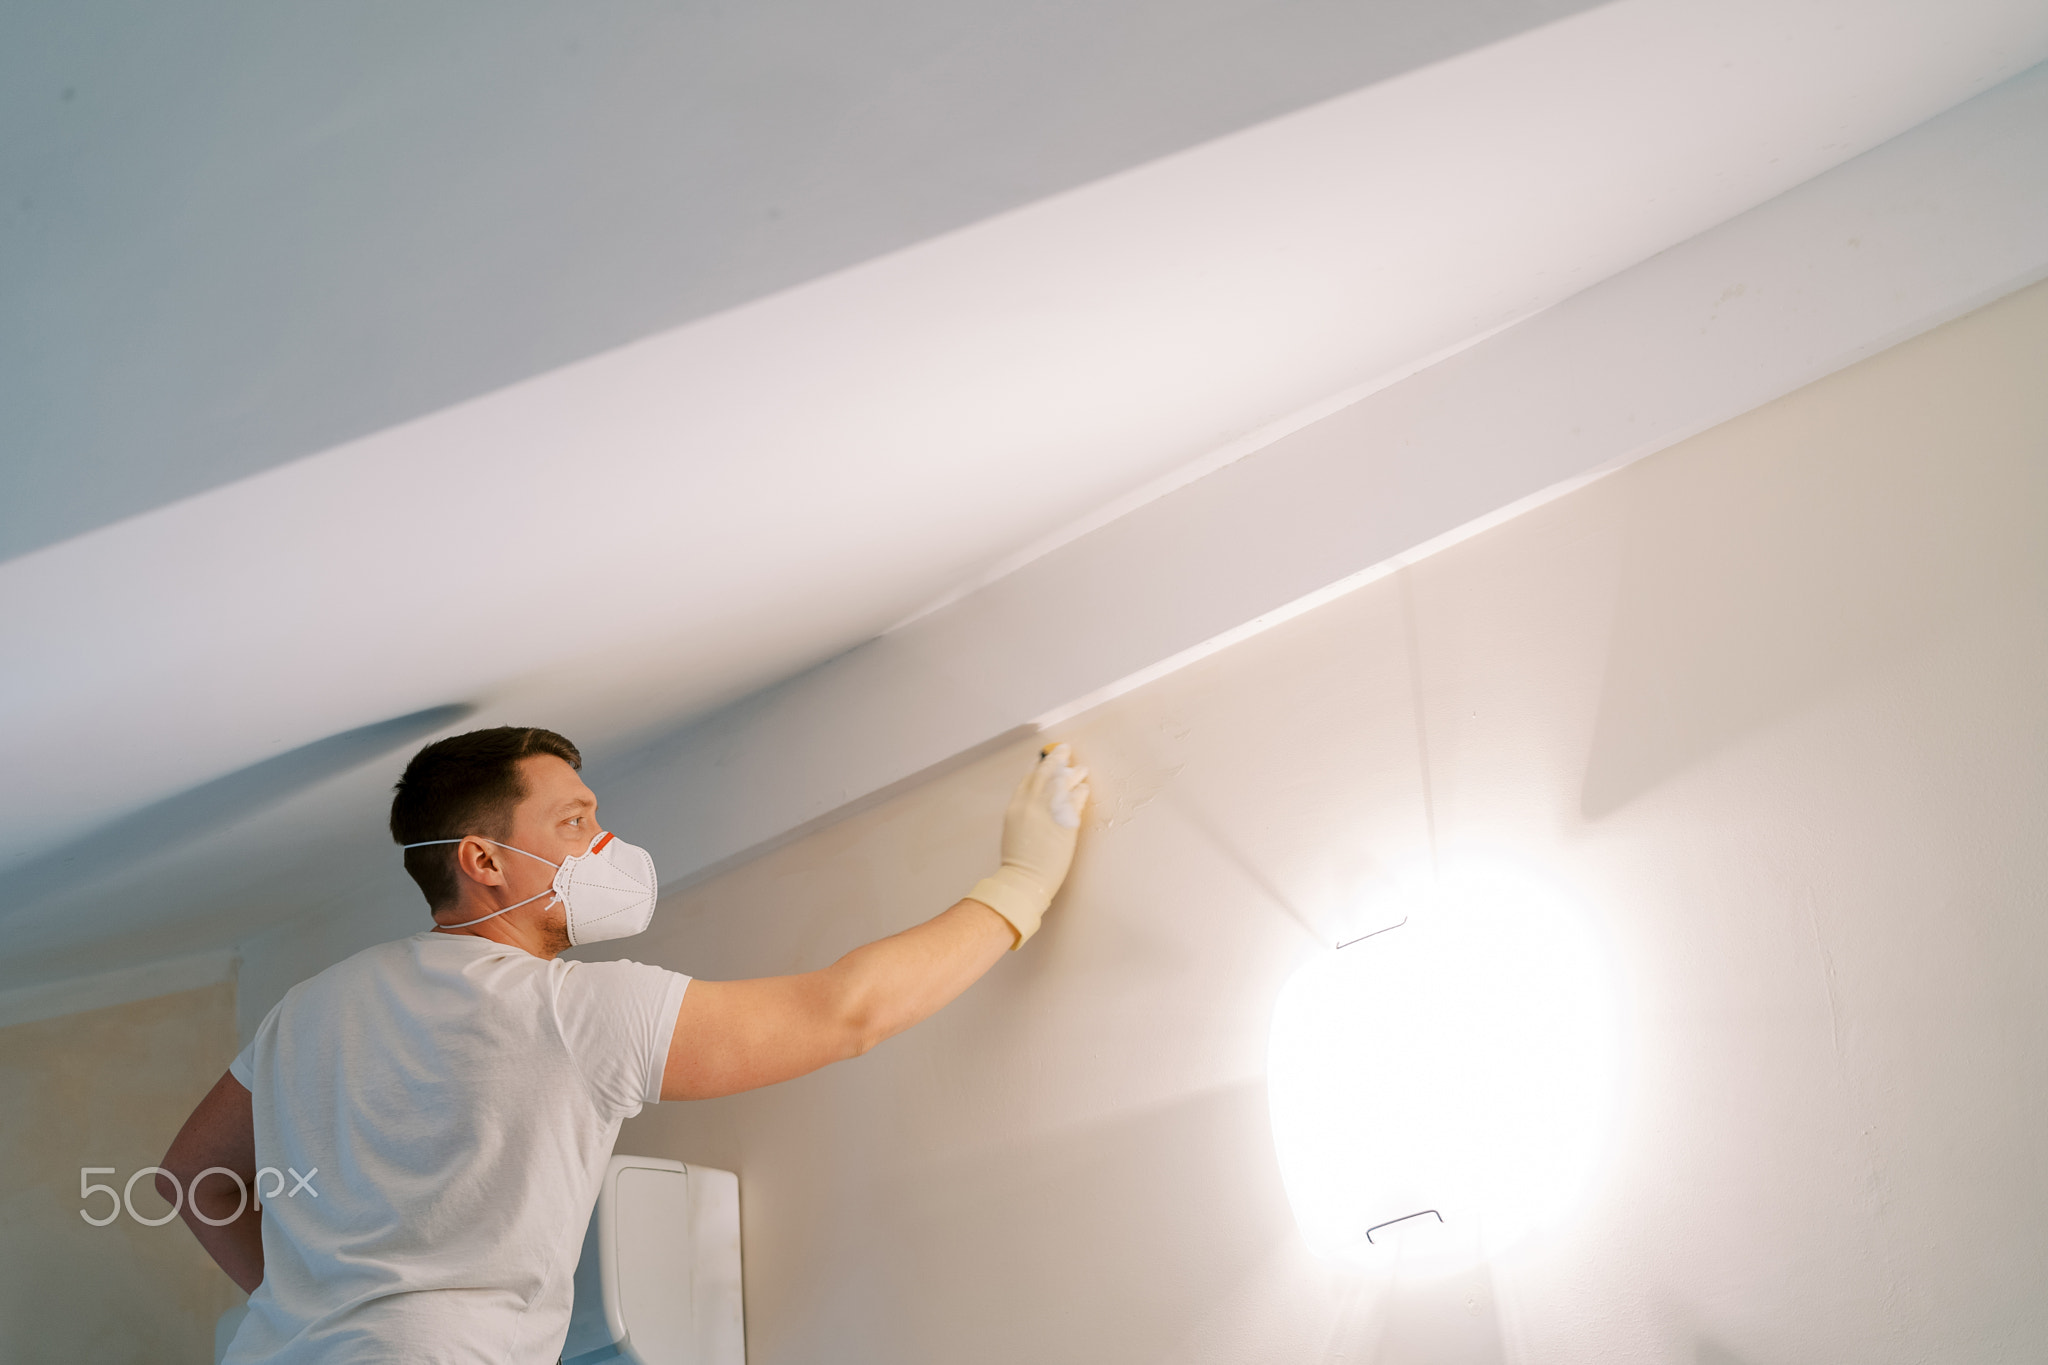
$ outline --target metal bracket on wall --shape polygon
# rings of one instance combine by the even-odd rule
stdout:
[[[1366,1235],[1369,1244],[1373,1242],[1373,1233],[1386,1227],[1424,1216],[1436,1216],[1440,1224],[1444,1222],[1441,1213],[1434,1209],[1428,1209],[1400,1217],[1368,1228]]]
[[[1409,921],[1407,916],[1402,921],[1348,941],[1335,944],[1337,951],[1403,926]]]

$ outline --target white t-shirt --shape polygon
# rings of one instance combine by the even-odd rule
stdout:
[[[510,1365],[555,1361],[566,1332],[581,1242],[620,1123],[659,1098],[669,1043],[689,977],[641,963],[548,961],[486,939],[428,931],[366,950],[289,990],[229,1069],[252,1092],[256,1165],[287,1173],[282,1181],[262,1175],[264,1277],[225,1359],[230,1365],[387,1362]]]

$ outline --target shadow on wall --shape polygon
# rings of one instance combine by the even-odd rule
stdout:
[[[1969,348],[1930,334],[1688,442],[1690,458],[1655,458],[1617,476],[1614,491],[1631,505],[1622,520],[1637,531],[1625,554],[1600,712],[1582,789],[1581,812],[1591,820],[1610,814],[1682,771],[1940,636],[2014,574],[2043,574],[2048,560],[2028,532],[2047,493],[2039,459],[2021,445],[2032,424],[2010,410],[2016,396],[2034,389],[2017,370],[2048,352],[2048,330],[2033,321],[2031,338],[1981,326],[1968,332]],[[1960,446],[1993,456],[1951,461],[1942,452]]]
[[[1253,1082],[1214,1089],[1162,1106],[1068,1129],[891,1179],[868,1192],[873,1204],[863,1217],[841,1224],[892,1244],[884,1257],[865,1254],[892,1284],[841,1283],[873,1303],[945,1303],[945,1314],[887,1314],[894,1322],[872,1324],[879,1342],[914,1329],[918,1340],[897,1340],[873,1358],[972,1360],[989,1357],[988,1341],[1001,1340],[1000,1359],[1147,1360],[1161,1342],[1182,1338],[1293,1229],[1271,1217],[1286,1207],[1273,1162],[1264,1086]]]
[[[244,768],[155,803],[28,861],[9,875],[8,910],[19,911],[88,884],[107,881],[181,845],[246,818],[329,779],[377,759],[474,713],[474,705],[453,702],[338,733]]]

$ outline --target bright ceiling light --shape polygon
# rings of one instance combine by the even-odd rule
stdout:
[[[1301,1231],[1315,1253],[1360,1267],[1399,1264],[1402,1273],[1450,1272],[1489,1258],[1569,1214],[1597,1165],[1615,1109],[1618,1033],[1612,971],[1583,914],[1541,881],[1500,867],[1456,871],[1428,890],[1404,897],[1389,917],[1406,923],[1310,960],[1288,981],[1276,1006],[1269,1051],[1269,1100],[1280,1169]]]

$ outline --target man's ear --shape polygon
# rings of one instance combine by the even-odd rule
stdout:
[[[455,847],[458,867],[464,876],[483,885],[500,886],[505,885],[505,875],[498,858],[498,851],[487,842],[470,835]]]

